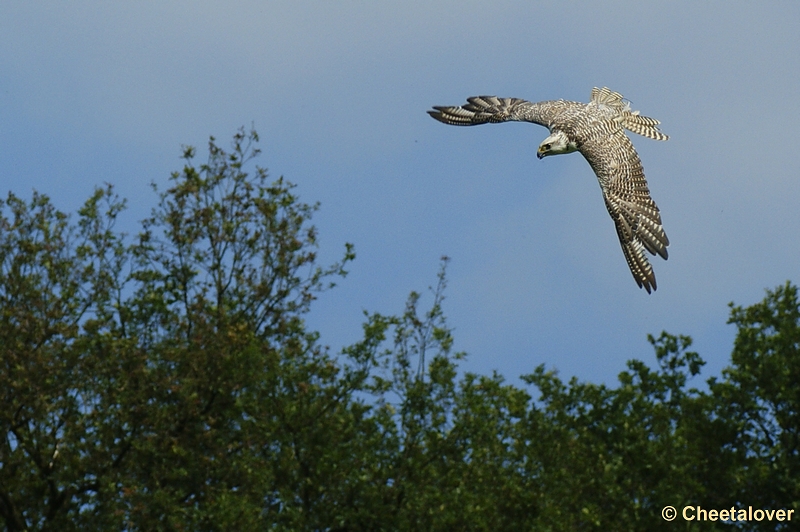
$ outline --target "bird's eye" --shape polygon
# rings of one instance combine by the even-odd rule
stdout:
[[[543,148],[546,150],[549,150],[551,148],[551,144],[546,144],[544,146],[543,144]]]

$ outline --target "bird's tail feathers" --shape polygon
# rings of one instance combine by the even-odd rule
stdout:
[[[643,136],[656,140],[669,140],[668,136],[660,131],[658,127],[660,121],[649,117],[641,116],[637,110],[633,112],[624,112],[622,118],[622,124],[625,129]]]
[[[599,89],[595,87],[592,89],[591,98],[591,102],[609,107],[619,112],[621,116],[621,121],[624,128],[630,131],[655,140],[668,140],[669,137],[661,132],[657,126],[661,123],[658,120],[640,115],[638,111],[631,111],[629,102],[626,101],[620,93],[611,90],[606,87]]]
[[[621,112],[629,110],[629,105],[625,102],[623,97],[620,93],[613,91],[606,87],[600,89],[594,87],[591,93],[591,97],[590,101],[599,105],[605,105]]]

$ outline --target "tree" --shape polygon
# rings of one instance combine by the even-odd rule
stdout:
[[[705,364],[686,336],[649,337],[655,352],[655,367],[631,359],[615,387],[562,379],[543,365],[524,377],[525,387],[508,384],[501,375],[461,374],[453,334],[444,315],[447,258],[443,259],[429,309],[422,310],[423,295],[413,292],[398,315],[366,314],[361,339],[332,355],[304,322],[314,300],[343,276],[355,253],[348,243],[339,262],[321,267],[316,259],[317,231],[309,222],[318,205],[303,204],[285,179],[270,181],[264,168],[248,171],[257,152],[257,133],[239,131],[226,151],[211,138],[207,163],[194,165],[195,149],[184,148],[185,165],[158,194],[157,205],[132,240],[114,226],[125,205],[109,185],[96,190],[72,220],[38,192],[27,202],[11,193],[0,204],[0,411],[0,512],[7,530],[324,530],[328,531],[485,530],[724,530],[731,524],[661,519],[663,506],[796,508],[799,500],[800,312],[796,287],[787,283],[750,308],[732,306],[730,321],[739,328],[730,366],[703,391],[689,386]],[[741,530],[789,529],[791,523],[737,522]]]
[[[718,400],[717,417],[727,419],[735,428],[735,440],[732,445],[741,458],[741,467],[737,472],[740,479],[735,499],[753,507],[774,508],[800,508],[800,376],[800,304],[797,287],[788,282],[767,293],[763,301],[746,308],[731,304],[730,323],[735,324],[738,330],[732,354],[732,365],[723,371],[724,381],[712,380],[712,389]]]
[[[342,261],[324,269],[315,264],[316,229],[307,223],[317,206],[300,203],[282,178],[270,184],[263,168],[250,176],[242,168],[256,154],[257,134],[237,133],[230,153],[210,141],[208,163],[193,167],[194,149],[185,148],[186,167],[172,176],[173,187],[160,195],[160,202],[132,245],[112,229],[124,205],[109,187],[98,189],[82,208],[76,226],[43,195],[35,194],[29,205],[10,193],[0,223],[0,285],[3,407],[0,416],[3,429],[0,510],[8,530],[43,529],[242,529],[264,521],[292,523],[293,505],[311,505],[311,497],[301,497],[296,472],[313,449],[304,446],[317,437],[319,417],[335,425],[337,412],[356,407],[340,398],[362,378],[357,367],[340,369],[306,329],[302,318],[316,294],[330,286],[354,255],[348,244]],[[322,437],[330,444],[341,434],[337,433]]]
[[[729,477],[730,468],[719,466],[725,462],[724,454],[707,456],[705,452],[708,441],[719,443],[720,431],[708,421],[713,402],[707,394],[686,386],[689,379],[698,375],[704,363],[697,353],[689,351],[691,338],[662,333],[659,338],[648,337],[656,352],[658,370],[654,371],[641,361],[631,360],[619,377],[619,385],[615,388],[572,380],[567,384],[542,366],[524,379],[540,391],[540,408],[532,408],[527,437],[528,472],[539,480],[539,497],[542,513],[539,524],[549,530],[709,530],[708,523],[666,522],[661,517],[661,509],[667,506],[682,507],[689,504],[718,508],[716,488]],[[714,449],[720,454],[722,445]]]

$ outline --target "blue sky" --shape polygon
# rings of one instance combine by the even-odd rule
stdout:
[[[302,200],[322,203],[314,222],[320,230],[322,259],[328,263],[340,257],[345,242],[353,242],[358,256],[347,279],[316,302],[308,321],[334,350],[359,339],[363,310],[401,313],[407,293],[434,284],[440,255],[451,257],[445,314],[455,330],[455,348],[470,353],[464,369],[484,373],[496,369],[512,381],[542,363],[566,376],[613,384],[627,359],[655,360],[645,336],[663,331],[693,336],[696,350],[709,362],[703,375],[716,375],[727,364],[735,331],[727,322],[729,301],[750,305],[787,279],[800,283],[800,166],[796,152],[800,143],[800,2],[401,2],[96,2],[5,2],[0,9],[0,187],[28,198],[33,188],[50,195],[62,210],[74,211],[100,183],[110,181],[131,204],[120,225],[132,233],[156,201],[148,183],[166,183],[169,173],[180,168],[181,145],[195,145],[201,155],[211,134],[225,144],[238,127],[254,124],[262,139],[259,164],[297,184]],[[587,101],[592,87],[605,85],[624,94],[641,113],[661,120],[668,143],[634,137],[671,243],[669,260],[653,259],[659,289],[652,296],[637,287],[628,270],[592,171],[579,154],[536,160],[535,149],[548,132],[542,127],[517,123],[467,128],[447,127],[424,113],[433,105],[457,105],[476,94]]]

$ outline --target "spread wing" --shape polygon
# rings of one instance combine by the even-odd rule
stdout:
[[[657,140],[665,140],[669,138],[658,130],[658,121],[629,111],[620,94],[606,89],[593,89],[592,102],[599,105],[596,112],[587,114],[587,105],[563,100],[534,102],[516,98],[500,98],[493,96],[468,97],[467,104],[456,107],[435,106],[429,113],[433,118],[446,124],[464,126],[511,121],[525,121],[545,126],[552,131],[558,129],[573,141],[592,167],[600,183],[607,209],[614,222],[624,255],[636,282],[649,293],[657,288],[654,272],[645,253],[657,254],[666,259],[669,242],[663,229],[658,208],[650,196],[641,162],[629,138],[625,135],[624,128]]]
[[[655,276],[644,250],[654,255],[659,254],[664,260],[668,258],[667,248],[669,241],[663,229],[659,209],[650,196],[642,165],[630,139],[626,136],[622,127],[610,127],[607,135],[598,135],[586,140],[580,145],[579,149],[591,166],[599,181],[607,209],[614,222],[623,252],[634,278],[639,286],[645,288],[649,293],[657,288]]]
[[[553,120],[563,108],[573,102],[557,101],[546,101],[534,103],[529,101],[517,98],[500,98],[493,96],[468,97],[466,105],[456,107],[442,106],[435,106],[428,113],[435,119],[446,124],[454,125],[467,126],[489,123],[498,123],[508,121],[523,121],[542,125],[549,128]]]

